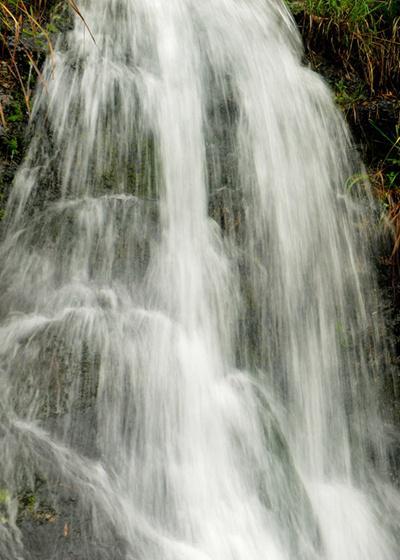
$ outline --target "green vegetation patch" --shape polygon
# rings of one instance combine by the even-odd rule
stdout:
[[[287,0],[293,11],[298,12],[303,10],[310,14],[322,17],[333,18],[336,22],[346,20],[349,24],[365,25],[372,24],[372,26],[377,26],[382,18],[388,21],[393,18],[399,15],[400,7],[399,0]]]
[[[320,55],[342,67],[344,74],[355,73],[366,85],[372,94],[384,89],[388,91],[398,88],[400,80],[400,0],[285,0],[292,11],[301,30],[310,56],[316,58]]]

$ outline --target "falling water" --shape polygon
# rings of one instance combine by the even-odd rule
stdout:
[[[10,196],[1,254],[0,433],[2,452],[0,478],[0,560],[396,560],[398,551],[400,497],[389,482],[386,429],[380,418],[379,389],[386,370],[384,344],[375,333],[382,328],[374,308],[374,280],[367,263],[368,200],[353,180],[356,158],[345,127],[322,80],[301,63],[301,46],[292,21],[280,0],[85,0],[80,7],[93,39],[79,17],[46,62],[32,117],[33,139]]]

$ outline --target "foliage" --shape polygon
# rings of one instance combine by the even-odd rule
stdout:
[[[389,89],[398,86],[400,79],[400,0],[287,0],[288,5],[295,15],[297,21],[300,25],[311,54],[317,54],[315,47],[324,40],[326,45],[324,56],[339,59],[345,73],[358,73],[359,77],[364,81],[372,94],[383,88]]]
[[[33,82],[33,73],[42,78],[39,68],[41,55],[52,50],[51,33],[54,26],[50,21],[49,12],[50,0],[0,0],[0,52],[3,63],[2,78],[4,82],[17,83],[27,109],[29,113]],[[7,124],[6,111],[2,108],[1,112],[3,125]]]
[[[66,9],[70,8],[77,13],[85,25],[86,24],[74,0],[12,0],[0,0],[0,58],[3,62],[0,68],[0,82],[7,83],[7,80],[16,83],[23,97],[27,112],[30,114],[32,90],[37,78],[43,82],[43,77],[40,70],[42,58],[47,54],[53,55],[53,36],[66,25],[64,21],[68,20]],[[13,122],[4,108],[0,98],[0,123],[5,129],[8,122]]]
[[[396,128],[395,138],[390,138],[374,124],[378,131],[387,141],[389,149],[384,159],[379,164],[377,168],[371,172],[371,180],[375,193],[391,223],[394,235],[394,242],[391,257],[392,264],[398,263],[400,256],[400,124]]]
[[[309,13],[317,16],[333,18],[337,21],[346,21],[354,25],[368,25],[377,28],[382,18],[389,19],[394,17],[399,14],[400,5],[398,0],[302,0],[294,0],[289,2],[295,10],[305,10]]]
[[[340,78],[334,85],[335,95],[336,101],[342,109],[346,112],[350,110],[355,111],[358,104],[367,100],[367,96],[364,85],[361,83],[350,84],[346,79]]]

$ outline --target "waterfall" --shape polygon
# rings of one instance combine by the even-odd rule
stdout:
[[[1,248],[0,295],[0,560],[393,560],[398,559],[400,497],[390,478],[389,439],[380,390],[390,372],[368,249],[372,219],[367,186],[357,179],[359,164],[347,130],[325,83],[301,62],[302,47],[293,23],[281,0],[82,0],[79,6],[87,27],[77,15],[45,64],[32,115],[32,139],[10,194]]]

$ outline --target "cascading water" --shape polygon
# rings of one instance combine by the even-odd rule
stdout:
[[[365,204],[344,186],[354,171],[348,134],[323,82],[300,63],[301,47],[290,18],[279,0],[86,0],[79,6],[96,43],[78,17],[46,64],[33,113],[34,135],[26,158],[18,173],[8,206],[6,229],[1,251],[0,296],[1,327],[0,360],[1,467],[0,476],[0,560],[396,560],[400,498],[388,481],[386,433],[380,417],[377,386],[384,375],[384,348],[377,336],[378,318],[372,317],[374,281],[367,265]]]

